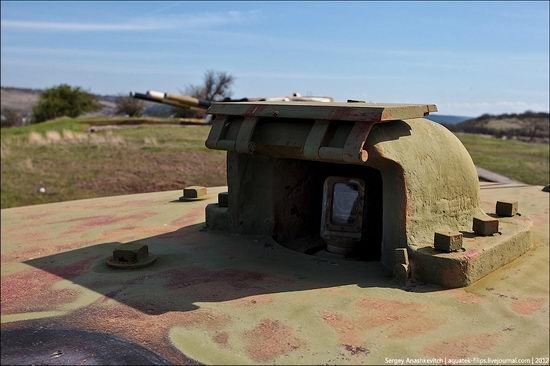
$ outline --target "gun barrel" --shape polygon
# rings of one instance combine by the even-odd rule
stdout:
[[[161,100],[164,99],[164,95],[165,93],[152,90],[148,90],[146,93],[148,96],[152,98]]]
[[[165,93],[150,90],[145,93],[130,92],[130,97],[146,101],[158,103],[184,108],[190,108],[197,111],[202,112],[206,111],[211,103],[194,98],[185,96],[172,96],[167,98]]]
[[[181,104],[161,98],[158,98],[155,94],[155,96],[148,93],[144,94],[145,93],[130,92],[130,97],[146,101],[164,104],[170,105],[178,107],[182,107]]]
[[[129,96],[133,98],[143,100],[150,101],[154,101],[153,99],[145,94],[136,92],[130,92]]]
[[[183,96],[166,93],[164,93],[164,99],[179,103],[185,106],[193,107],[206,110],[210,107],[211,103],[210,101],[205,100],[189,96]]]
[[[189,96],[183,96],[172,94],[160,92],[158,91],[150,90],[145,93],[141,93],[131,92],[130,96],[134,98],[148,101],[153,102],[161,103],[179,107],[186,107],[205,112],[210,106],[212,102],[205,100]]]

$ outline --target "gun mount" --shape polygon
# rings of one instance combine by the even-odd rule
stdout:
[[[151,102],[159,103],[184,108],[192,108],[192,109],[204,112],[215,102],[190,96],[179,95],[150,90],[145,93],[130,92],[130,97]],[[295,102],[299,101],[304,102],[332,102],[333,98],[329,97],[311,96],[303,96],[298,93],[294,93],[292,96],[274,97],[260,97],[233,99],[226,98],[221,102],[257,102],[261,101],[276,102]]]
[[[437,110],[436,105],[413,104],[327,103],[304,102],[242,102],[238,103],[213,103],[207,112],[213,115],[213,125],[206,143],[210,149],[227,150],[228,207],[207,206],[206,221],[209,228],[243,234],[263,235],[275,238],[283,245],[307,253],[323,250],[369,260],[379,261],[405,279],[410,277],[448,287],[463,287],[472,283],[527,251],[531,246],[530,223],[519,217],[497,219],[489,216],[480,208],[479,183],[475,167],[470,156],[458,138],[444,127],[422,117]],[[438,244],[448,241],[447,252]]]

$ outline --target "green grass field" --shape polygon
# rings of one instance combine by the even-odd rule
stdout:
[[[475,164],[481,167],[509,177],[515,180],[534,185],[545,185],[549,184],[549,144],[530,143],[513,140],[504,140],[496,138],[478,135],[458,133],[458,137],[469,152]]]
[[[141,120],[121,119],[70,119],[66,118],[34,125],[1,130],[1,208],[94,197],[175,189],[180,189],[187,185],[217,186],[226,184],[225,169],[225,152],[206,149],[204,145],[210,126],[165,126],[178,122],[173,120],[152,120],[138,128],[103,130],[92,133],[86,132],[90,125],[122,124],[135,123]],[[475,163],[482,167],[530,184],[548,184],[549,164],[549,150],[547,144],[535,144],[463,134],[459,137],[471,154]],[[45,193],[39,192],[40,187],[45,187]]]
[[[136,128],[102,131],[86,133],[90,120],[62,119],[35,125],[1,130],[1,208],[85,198],[123,194],[177,189],[196,184],[211,186],[225,185],[225,152],[206,149],[204,143],[210,126],[181,126],[165,127],[146,125]],[[39,187],[45,187],[46,193],[39,193]]]

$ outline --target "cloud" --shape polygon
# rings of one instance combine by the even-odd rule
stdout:
[[[175,29],[184,29],[205,28],[241,22],[256,17],[259,13],[255,11],[239,12],[241,11],[229,11],[221,13],[206,13],[190,14],[159,18],[151,17],[107,23],[95,23],[52,21],[18,20],[1,20],[1,27],[5,29],[25,30],[56,31],[96,32],[107,31],[149,31]]]
[[[60,22],[27,21],[23,20],[6,20],[1,22],[2,28],[9,29],[37,30],[50,31],[124,31],[147,30],[152,30],[165,28],[167,24],[141,23],[124,22],[122,23],[82,23]]]

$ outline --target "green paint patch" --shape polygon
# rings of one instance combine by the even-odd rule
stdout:
[[[238,352],[235,348],[221,345],[216,340],[217,334],[215,333],[193,331],[186,328],[177,326],[170,329],[169,336],[173,345],[188,357],[206,364],[229,364],[240,365],[253,363],[254,362],[243,354]]]

